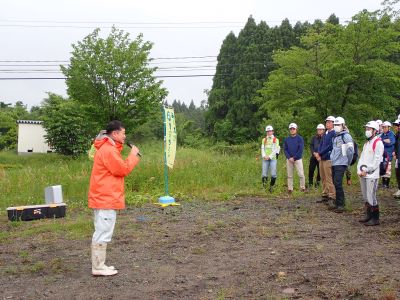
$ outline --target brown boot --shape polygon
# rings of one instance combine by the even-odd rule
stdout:
[[[331,198],[330,197],[327,203],[328,205],[328,210],[335,210],[337,208],[335,199]]]
[[[371,206],[366,202],[364,206],[364,208],[365,216],[363,218],[359,219],[360,224],[361,223],[365,223],[368,222],[371,218],[372,217],[371,212]]]
[[[321,199],[317,200],[316,203],[327,203],[329,199],[329,197],[324,195],[323,195]]]
[[[366,226],[375,226],[380,224],[379,217],[379,207],[378,205],[376,206],[371,206],[371,219],[367,222],[363,224]]]

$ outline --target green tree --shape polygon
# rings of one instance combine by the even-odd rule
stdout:
[[[95,126],[88,121],[82,109],[82,104],[76,101],[67,99],[55,94],[49,94],[47,99],[44,100],[42,104],[44,127],[47,133],[46,138],[47,141],[56,152],[66,155],[76,156],[86,152],[90,146],[91,140],[94,136],[96,131]]]
[[[26,106],[21,101],[17,101],[13,107],[11,103],[0,102],[0,150],[4,150],[15,149],[17,144],[17,130],[18,126],[16,121],[20,119],[31,119]]]
[[[326,22],[331,24],[334,25],[339,25],[339,19],[335,14],[331,14],[327,20],[326,21]]]
[[[314,132],[315,125],[321,122],[328,115],[341,115],[348,121],[351,130],[360,136],[362,129],[362,123],[374,118],[382,118],[387,116],[394,115],[400,92],[399,78],[400,74],[400,66],[388,60],[392,54],[399,52],[399,44],[397,40],[399,35],[388,17],[378,18],[376,14],[365,11],[357,15],[353,19],[347,26],[335,25],[331,23],[326,23],[322,26],[314,26],[302,40],[302,47],[294,47],[287,51],[279,51],[274,56],[274,61],[280,68],[271,73],[269,79],[260,91],[261,97],[257,98],[261,107],[261,112],[268,121],[274,116],[274,112],[278,112],[286,118],[286,123],[293,121],[298,122],[308,135]]]
[[[272,59],[273,52],[279,49],[287,49],[292,46],[300,44],[300,37],[311,25],[307,23],[297,23],[294,29],[286,18],[278,27],[270,28],[263,20],[257,25],[254,19],[250,16],[246,24],[237,37],[231,32],[224,40],[219,53],[217,66],[212,88],[208,95],[208,109],[205,120],[207,133],[216,139],[232,143],[241,143],[258,138],[259,133],[258,129],[262,117],[258,113],[260,104],[254,101],[257,91],[262,88],[263,84],[270,74],[276,67]]]
[[[212,88],[208,93],[208,98],[209,108],[206,114],[207,133],[223,139],[223,136],[219,137],[219,133],[215,128],[216,124],[224,120],[229,110],[229,102],[232,96],[232,86],[235,78],[234,75],[234,71],[236,63],[237,39],[233,32],[230,32],[223,42],[217,59],[218,61],[214,78]]]
[[[142,35],[137,36],[135,40],[131,41],[128,33],[113,27],[109,36],[104,39],[99,36],[100,29],[95,30],[81,41],[72,45],[73,51],[69,66],[61,68],[67,78],[66,82],[69,96],[82,104],[82,108],[87,112],[87,117],[100,126],[107,124],[110,120],[117,119],[123,121],[127,128],[133,129],[146,122],[153,111],[159,109],[159,105],[167,95],[166,90],[161,87],[161,81],[157,81],[154,75],[156,68],[149,66],[149,54],[152,47],[152,43],[143,41]]]
[[[381,10],[381,14],[384,15],[388,15],[394,18],[398,18],[400,15],[400,8],[399,6],[400,0],[385,0],[381,3],[383,7]]]

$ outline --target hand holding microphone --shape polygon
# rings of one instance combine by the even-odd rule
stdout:
[[[141,154],[139,149],[134,145],[132,145],[128,142],[126,142],[126,145],[131,148],[131,153],[137,156],[142,157],[142,154]]]

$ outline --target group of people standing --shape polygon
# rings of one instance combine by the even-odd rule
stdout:
[[[330,116],[326,118],[325,124],[318,124],[316,135],[311,139],[310,146],[311,155],[309,166],[309,177],[308,188],[318,188],[322,182],[322,198],[316,202],[327,204],[330,210],[341,214],[345,209],[345,196],[343,186],[343,180],[346,175],[347,184],[351,185],[351,173],[349,167],[357,162],[357,173],[360,178],[361,189],[365,205],[365,216],[359,221],[368,226],[379,225],[379,208],[376,196],[379,178],[382,178],[382,187],[389,188],[392,162],[395,158],[396,175],[398,190],[393,196],[400,199],[400,169],[398,160],[400,147],[399,115],[397,120],[392,124],[395,132],[391,131],[392,126],[391,122],[371,121],[365,125],[365,136],[366,140],[359,158],[358,148],[349,131],[343,118]],[[284,141],[284,153],[286,158],[287,176],[287,186],[289,195],[293,193],[293,174],[296,169],[300,183],[300,192],[306,192],[306,186],[302,157],[304,149],[304,140],[298,133],[298,125],[292,122],[289,126],[289,135]],[[273,127],[269,124],[266,128],[266,136],[262,141],[261,149],[262,161],[262,182],[265,189],[268,184],[268,174],[271,173],[271,180],[268,191],[272,192],[277,178],[277,158],[280,152],[279,139],[275,137]],[[315,183],[313,178],[316,169],[317,175]]]
[[[116,267],[105,265],[107,245],[112,240],[117,215],[116,211],[125,208],[124,179],[140,162],[140,151],[134,145],[126,159],[122,158],[121,153],[126,137],[124,125],[119,120],[114,120],[96,137],[91,155],[93,163],[88,196],[88,206],[94,211],[94,232],[91,245],[92,275],[97,276],[111,276],[118,273]],[[329,116],[325,121],[325,127],[322,123],[317,126],[317,134],[311,141],[310,175],[309,186],[313,186],[314,170],[318,170],[316,186],[322,181],[322,199],[318,201],[326,204],[337,213],[344,212],[345,197],[342,185],[344,174],[349,171],[348,167],[355,162],[358,156],[357,148],[343,118]],[[400,168],[399,164],[400,146],[399,117],[393,124],[396,135],[390,130],[391,126],[389,122],[370,121],[365,126],[365,136],[367,140],[364,145],[357,166],[357,173],[360,178],[361,189],[365,205],[365,215],[360,221],[367,225],[379,225],[379,208],[376,196],[379,179],[381,175],[385,188],[389,186],[391,170],[391,161],[395,158],[396,177],[399,190],[393,195],[400,199]],[[298,125],[292,122],[289,126],[289,135],[284,142],[284,152],[286,159],[288,194],[293,193],[293,175],[295,168],[300,179],[300,191],[306,192],[305,178],[302,159],[304,147],[304,139],[297,133]],[[268,191],[272,192],[277,178],[277,160],[280,150],[279,138],[275,137],[273,127],[268,125],[261,145],[262,163],[262,182],[265,189],[268,184],[268,173],[271,177]],[[383,160],[387,162],[382,169]]]

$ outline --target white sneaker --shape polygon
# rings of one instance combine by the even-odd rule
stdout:
[[[400,198],[400,189],[398,189],[397,192],[396,192],[392,195],[396,198]]]

